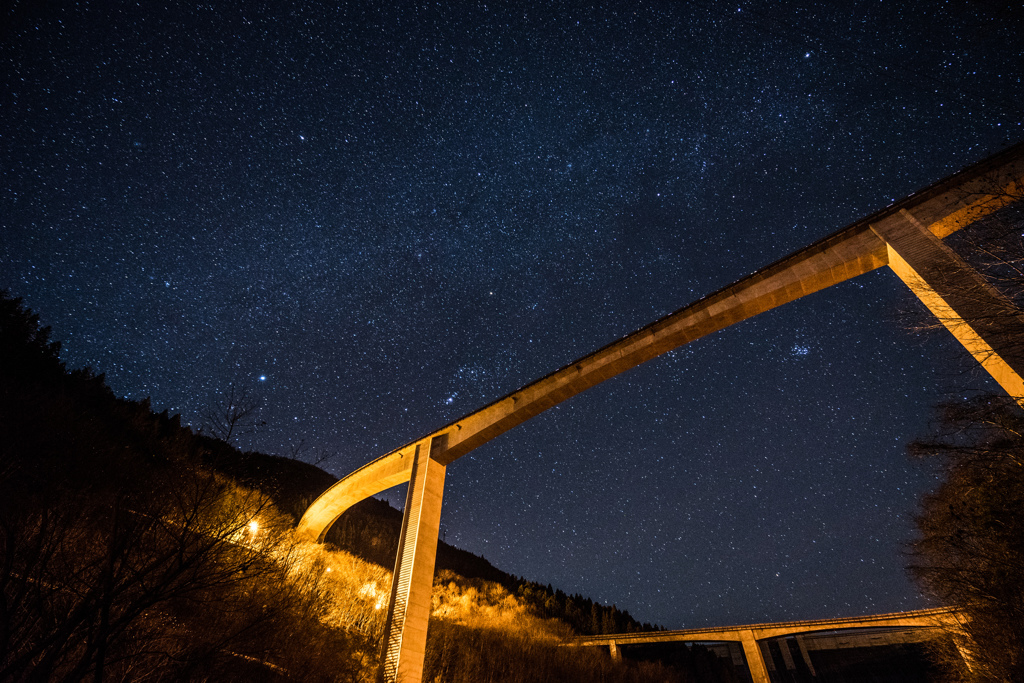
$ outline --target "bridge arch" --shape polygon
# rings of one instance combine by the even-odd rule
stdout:
[[[366,464],[340,480],[312,504],[303,515],[296,531],[300,538],[322,542],[333,523],[352,506],[359,502],[410,480],[412,465],[417,444],[413,443],[391,452]]]

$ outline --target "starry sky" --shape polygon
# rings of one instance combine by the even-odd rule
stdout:
[[[120,395],[151,401],[198,428],[204,410],[232,385],[260,397],[260,431],[241,435],[239,446],[310,459],[332,455],[324,467],[339,476],[1023,137],[1021,15],[988,2],[620,2],[597,8],[574,3],[248,2],[209,3],[14,3],[0,31],[0,284],[41,314],[71,367],[93,366]],[[954,341],[905,329],[917,306],[894,275],[879,270],[683,347],[572,399],[466,456],[448,468],[442,527],[446,539],[513,573],[628,609],[636,618],[675,628],[891,611],[926,606],[903,570],[916,501],[936,481],[934,472],[904,455],[907,442],[927,430],[932,405],[986,379],[963,370]],[[400,507],[402,490],[384,496]]]

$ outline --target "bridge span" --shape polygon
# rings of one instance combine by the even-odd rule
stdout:
[[[680,346],[784,304],[886,265],[891,268],[1008,393],[1024,403],[1024,354],[1016,340],[1024,339],[1024,320],[1017,309],[941,241],[945,237],[1015,201],[1024,194],[1024,142],[938,182],[618,340],[438,430],[366,464],[339,481],[312,503],[299,522],[298,535],[321,542],[330,526],[354,503],[394,486],[409,482],[386,631],[384,666],[386,681],[421,681],[445,472],[448,465],[481,445],[572,396]]]
[[[926,638],[937,630],[949,631],[959,625],[959,614],[954,608],[936,608],[913,611],[831,619],[810,620],[653,632],[626,633],[579,637],[567,645],[577,647],[608,646],[613,659],[621,659],[621,646],[672,642],[695,643],[736,642],[741,644],[746,665],[750,672],[753,683],[770,683],[769,670],[774,668],[772,661],[766,656],[762,641],[785,636],[858,629],[881,628],[897,628],[921,630]],[[807,645],[803,640],[797,639],[804,664],[810,671],[814,671]],[[829,645],[842,645],[837,642]]]

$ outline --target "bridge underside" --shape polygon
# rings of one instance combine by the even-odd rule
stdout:
[[[408,481],[415,471],[440,472],[428,478],[417,498],[437,504],[407,503],[395,579],[397,590],[391,605],[388,680],[419,680],[423,654],[419,642],[411,649],[403,644],[403,632],[425,635],[445,466],[479,446],[574,395],[671,350],[756,315],[888,264],[1010,395],[1021,401],[1024,396],[1024,362],[1015,340],[1024,339],[1024,321],[1010,302],[987,284],[943,243],[941,239],[1017,200],[1024,194],[1024,143],[988,159],[849,226],[749,276],[604,347],[416,441],[380,457],[343,478],[313,502],[299,522],[298,536],[321,542],[332,523],[356,502]],[[420,532],[435,534],[434,543],[419,543]],[[417,585],[427,596],[409,595]],[[416,519],[410,518],[410,504],[417,510]],[[414,655],[398,656],[403,647]],[[395,604],[404,606],[396,616]]]
[[[871,615],[861,617],[772,623],[687,630],[603,635],[578,638],[572,645],[579,647],[608,646],[613,658],[621,659],[620,646],[658,643],[737,642],[742,646],[745,662],[755,683],[770,683],[769,673],[772,663],[765,657],[761,642],[787,636],[803,636],[844,630],[890,628],[914,629],[929,632],[939,629],[949,632],[958,626],[958,614],[947,607],[909,612]],[[827,639],[819,638],[797,638],[798,647],[806,665],[812,668],[809,650],[864,645],[860,639],[855,644],[844,643],[842,635]],[[902,638],[903,643],[912,639]]]

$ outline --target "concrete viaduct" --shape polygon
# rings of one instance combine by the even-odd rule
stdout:
[[[776,667],[770,657],[766,657],[765,646],[762,641],[785,636],[797,636],[850,629],[872,629],[887,628],[912,629],[927,638],[936,629],[950,630],[959,627],[958,614],[948,607],[916,611],[834,619],[810,620],[671,631],[612,634],[577,638],[570,646],[609,646],[612,659],[621,659],[620,647],[630,645],[673,642],[706,643],[739,642],[742,646],[745,663],[749,670],[753,683],[770,683],[769,671]],[[872,640],[887,640],[884,636],[862,637],[850,634],[829,638],[795,639],[802,662],[814,676],[814,667],[809,651],[815,649],[874,644]],[[793,670],[792,653],[782,648],[781,653],[789,668]],[[921,638],[903,638],[898,640],[915,642]]]
[[[1024,397],[1024,354],[1014,341],[1024,339],[1024,322],[1015,307],[943,243],[941,239],[1008,204],[1024,194],[1024,142],[934,184],[626,336],[438,430],[366,464],[339,481],[312,503],[298,524],[299,536],[320,542],[333,522],[355,503],[396,485],[409,482],[384,644],[384,676],[387,681],[421,682],[445,472],[447,466],[467,453],[560,402],[655,357],[758,314],[881,267],[889,266],[1012,397]]]

